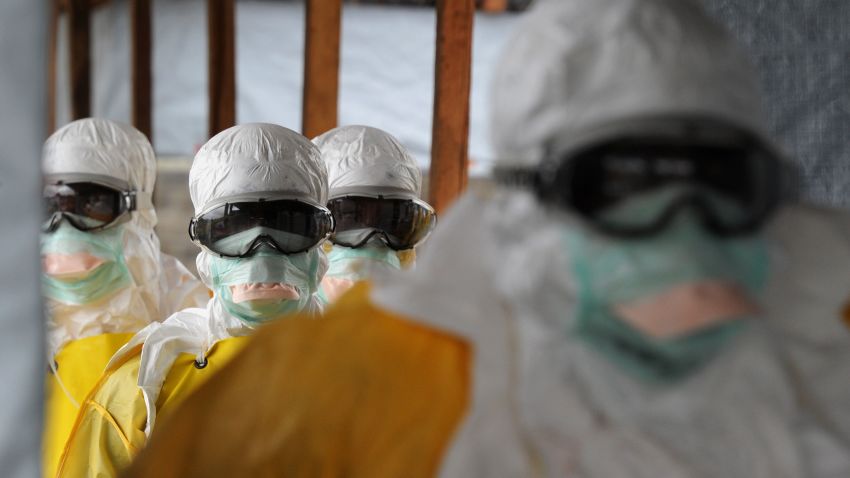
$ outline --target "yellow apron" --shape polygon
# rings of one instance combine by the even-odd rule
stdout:
[[[360,283],[343,296],[318,320],[297,317],[278,321],[258,330],[245,350],[176,409],[172,409],[170,419],[158,420],[150,443],[125,476],[129,478],[164,478],[273,477],[425,478],[437,475],[454,433],[466,413],[470,398],[471,349],[464,338],[409,320],[370,302],[367,284]]]
[[[137,452],[145,445],[146,439],[144,432],[147,415],[143,396],[137,384],[141,352],[139,345],[106,371],[100,381],[82,405],[64,451],[56,476],[74,477],[95,476],[117,476],[120,471],[127,467]],[[167,375],[157,402],[157,422],[168,416],[169,412],[195,389],[226,364],[241,348],[245,341],[244,336],[218,341],[207,354],[207,364],[202,367],[196,366],[194,354],[182,354],[176,359]]]
[[[79,406],[97,382],[113,354],[132,337],[133,333],[103,334],[72,341],[66,344],[54,358],[57,377],[51,369],[47,377],[45,387],[45,418],[43,436],[43,474],[47,477],[54,476],[60,457],[77,415]]]

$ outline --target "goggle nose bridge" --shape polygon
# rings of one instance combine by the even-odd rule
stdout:
[[[274,250],[283,253],[280,247],[274,239],[268,234],[263,233],[257,236],[251,243],[247,249],[247,253],[251,255],[255,253],[264,245]]]
[[[388,239],[386,231],[377,228],[373,228],[367,236],[363,240],[361,244],[362,245],[366,243],[374,237],[378,235],[382,242],[386,244],[388,243]]]
[[[380,239],[385,245],[389,246],[389,240],[386,232],[381,229],[373,227],[363,238],[351,247],[361,247],[374,237],[375,235],[379,235]]]
[[[63,219],[65,218],[65,214],[60,211],[56,211],[48,218],[43,228],[43,232],[47,233],[51,233],[55,231],[58,227]]]
[[[693,211],[698,215],[701,225],[708,230],[713,232],[715,228],[714,224],[716,221],[710,208],[698,191],[689,191],[682,194],[672,201],[658,219],[658,224],[662,227],[667,227],[676,216],[689,209]]]

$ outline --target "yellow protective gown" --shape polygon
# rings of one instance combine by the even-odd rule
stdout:
[[[56,477],[115,477],[129,465],[135,455],[144,445],[147,439],[144,431],[147,418],[145,402],[137,383],[139,373],[141,345],[126,354],[121,360],[109,367],[95,388],[82,404],[60,463]],[[195,365],[195,356],[182,353],[173,364],[166,378],[156,404],[158,415],[164,417],[192,391],[211,376],[233,357],[245,342],[245,337],[236,337],[218,341],[207,354],[207,365],[201,369]]]
[[[43,447],[43,473],[45,477],[55,476],[57,466],[81,404],[97,382],[112,355],[134,335],[130,333],[117,333],[113,334],[101,334],[72,341],[63,346],[54,359],[55,374],[52,369],[47,377],[45,388],[46,396]]]
[[[227,366],[156,427],[149,447],[143,451],[126,476],[137,477],[331,477],[434,477],[456,429],[468,409],[471,352],[467,343],[458,337],[399,317],[370,303],[367,284],[360,283],[339,299],[322,320],[286,320],[271,324],[254,335],[249,346]]]

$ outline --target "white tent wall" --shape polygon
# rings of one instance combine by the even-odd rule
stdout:
[[[40,152],[46,126],[44,93],[46,73],[47,3],[29,0],[4,0],[0,5],[0,97],[0,202],[6,207],[0,208],[0,290],[0,428],[0,476],[7,478],[39,477],[42,392],[45,375],[43,321],[40,293],[38,235],[43,214],[41,208]]]
[[[154,2],[153,37],[153,103],[154,140],[159,154],[178,155],[192,155],[195,148],[206,141],[207,127],[207,87],[206,2],[202,0],[163,0]],[[92,115],[130,123],[130,21],[127,0],[109,2],[108,6],[96,9],[92,16]],[[62,17],[59,30],[60,46],[57,53],[58,72],[57,79],[57,127],[71,121],[68,71],[67,18]]]
[[[345,4],[343,11],[340,76],[339,124],[369,124],[391,132],[413,151],[423,167],[429,164],[434,71],[435,11],[431,8]],[[300,2],[237,1],[236,51],[237,73],[237,122],[270,121],[300,131],[304,38],[304,5]],[[154,2],[153,36],[154,136],[155,148],[162,155],[191,155],[207,138],[207,62],[205,2],[201,0],[162,0]],[[130,120],[129,18],[126,1],[116,0],[95,12],[92,23],[93,63],[93,115],[124,121]],[[470,152],[473,176],[488,171],[493,158],[489,144],[487,124],[490,73],[507,35],[519,15],[477,15],[475,21],[470,129]],[[70,114],[67,79],[67,48],[60,48],[60,69],[58,123],[68,122]]]

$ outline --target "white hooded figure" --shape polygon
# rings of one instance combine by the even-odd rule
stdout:
[[[59,281],[45,289],[48,313],[48,346],[52,357],[69,341],[106,333],[134,333],[150,323],[160,321],[179,310],[205,303],[209,296],[202,284],[175,258],[161,252],[158,238],[154,231],[157,219],[151,200],[156,178],[156,160],[152,147],[143,134],[131,126],[103,119],[90,118],[75,121],[57,130],[44,144],[43,169],[47,182],[59,180],[84,182],[88,179],[107,181],[111,180],[135,192],[137,209],[129,213],[129,220],[115,226],[116,234],[110,235],[126,271],[116,275],[117,280],[108,285],[111,290],[92,303],[85,294],[93,288],[65,287]],[[108,257],[98,257],[83,244],[63,242],[64,230],[74,230],[72,226],[63,221],[58,228],[63,234],[45,233],[43,260],[46,279],[74,276],[78,278],[110,261]]]
[[[156,161],[152,147],[144,135],[131,126],[103,119],[88,118],[72,122],[53,133],[44,144],[43,159],[46,199],[51,205],[50,229],[42,235],[43,289],[46,305],[48,357],[52,369],[48,384],[45,441],[45,470],[53,470],[69,433],[79,405],[94,385],[109,359],[132,335],[149,324],[161,321],[178,310],[203,305],[209,298],[207,290],[177,259],[161,252],[159,240],[154,231],[157,219],[151,200],[156,177]],[[87,228],[118,209],[103,196],[123,194],[133,202],[116,220],[92,229]],[[72,200],[77,205],[72,213],[62,209],[60,202]]]
[[[260,123],[235,126],[215,135],[198,152],[190,169],[189,188],[196,215],[192,222],[195,242],[202,248],[196,262],[202,281],[215,293],[204,308],[191,308],[178,312],[162,323],[152,324],[133,337],[111,360],[104,378],[82,407],[81,415],[88,417],[71,435],[59,476],[76,476],[87,471],[124,469],[152,430],[158,413],[178,402],[235,354],[248,334],[266,321],[301,312],[317,316],[322,310],[316,294],[328,263],[321,246],[332,228],[332,217],[324,206],[327,200],[327,171],[317,148],[300,134],[280,126]],[[306,210],[323,221],[323,228],[308,242],[288,232],[276,230],[272,227],[313,227],[296,215]],[[243,225],[259,216],[238,214],[256,206],[273,225]],[[215,233],[233,227],[212,243],[202,236],[202,224],[216,224],[206,230]],[[262,209],[266,202],[272,207]]]
[[[817,364],[827,375],[835,363],[817,362],[812,348],[797,377],[786,366],[785,354],[802,353],[807,341],[832,344],[835,357],[846,357],[846,330],[841,330],[839,312],[846,299],[850,270],[835,257],[848,257],[847,217],[785,202],[766,222],[732,238],[711,234],[697,213],[711,207],[719,216],[731,211],[723,200],[668,209],[667,225],[643,239],[622,239],[597,226],[607,219],[627,225],[639,222],[680,193],[678,186],[632,197],[598,214],[594,224],[581,209],[597,194],[617,194],[622,183],[610,179],[610,189],[553,189],[555,195],[575,194],[568,205],[546,200],[536,188],[503,188],[485,198],[467,194],[453,208],[429,242],[426,260],[405,280],[375,288],[371,296],[382,307],[464,337],[473,344],[471,404],[442,462],[441,476],[770,477],[847,476],[848,443],[829,424],[832,417],[847,417],[840,381],[806,384]],[[626,153],[650,138],[682,145],[702,136],[708,144],[734,130],[762,148],[763,155],[778,156],[764,134],[753,71],[722,28],[711,21],[698,6],[683,0],[581,0],[537,2],[509,42],[493,84],[492,134],[503,172],[531,171],[557,185],[567,157],[575,165],[589,151],[601,146],[622,162],[609,162],[608,178],[630,178],[641,165]],[[744,159],[710,154],[696,166]],[[791,342],[775,341],[776,329],[783,331]],[[762,185],[753,182],[741,190],[754,193]]]
[[[387,132],[370,126],[350,125],[333,129],[313,139],[320,151],[328,169],[329,199],[332,209],[340,212],[335,233],[327,244],[329,268],[322,283],[321,295],[325,301],[332,302],[358,281],[386,276],[393,271],[412,268],[415,262],[415,246],[423,242],[435,224],[433,209],[420,199],[422,178],[420,170],[415,160],[398,140]],[[403,245],[402,249],[390,245],[387,237],[381,235],[381,226],[398,230],[405,225],[426,230],[415,234],[415,240]],[[379,211],[361,209],[363,218],[352,218],[358,199],[367,202]],[[380,208],[380,202],[390,203],[397,202],[402,206],[396,209]],[[387,217],[379,217],[380,211]]]

